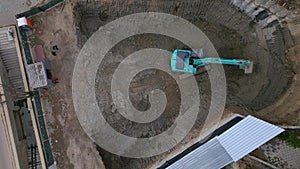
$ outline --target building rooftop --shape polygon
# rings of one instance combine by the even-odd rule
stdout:
[[[192,169],[196,168],[205,169],[218,169],[223,167],[231,163],[239,160],[254,150],[280,134],[285,130],[281,128],[259,119],[252,116],[248,116],[230,128],[220,135],[215,137],[196,149],[191,152],[174,163],[167,167],[167,169]]]

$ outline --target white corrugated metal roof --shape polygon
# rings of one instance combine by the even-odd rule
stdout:
[[[233,161],[229,154],[228,154],[224,148],[219,142],[217,138],[214,138],[208,142],[202,146],[201,146],[185,156],[167,168],[168,169],[194,169],[201,168],[205,169],[220,168],[232,162]]]
[[[248,116],[242,120],[238,123],[220,135],[212,139],[203,145],[188,154],[168,167],[166,168],[169,169],[219,169],[235,161],[237,161],[254,150],[270,140],[279,134],[284,131],[284,130],[276,126],[256,118],[252,116]]]
[[[247,117],[220,135],[218,139],[222,145],[230,155],[234,161],[237,161],[254,150],[270,140],[275,137],[279,134],[285,130],[262,120],[256,118],[252,116],[247,116]]]

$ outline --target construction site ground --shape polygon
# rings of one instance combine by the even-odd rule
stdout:
[[[47,57],[51,62],[53,77],[57,77],[59,82],[52,88],[41,90],[41,97],[49,134],[53,149],[54,157],[59,168],[91,169],[100,168],[116,169],[121,168],[146,168],[165,155],[142,159],[133,159],[116,156],[98,147],[85,133],[79,123],[74,109],[72,97],[72,75],[76,59],[85,41],[101,26],[113,19],[109,15],[85,17],[76,15],[81,8],[77,6],[77,2],[66,1],[63,5],[59,5],[48,11],[35,16],[31,18],[34,28],[29,36],[30,46],[43,45]],[[266,98],[257,98],[253,101],[256,95],[270,77],[258,72],[264,71],[263,64],[270,64],[267,62],[261,63],[257,57],[251,57],[257,49],[263,50],[264,46],[256,43],[255,38],[249,37],[245,40],[245,36],[223,26],[199,19],[192,22],[197,26],[208,36],[221,56],[227,58],[241,58],[253,60],[257,64],[252,75],[246,75],[236,67],[225,67],[225,71],[228,85],[228,96],[225,115],[232,112],[245,115],[249,114],[278,125],[300,125],[300,81],[297,76],[300,72],[299,62],[300,54],[300,36],[299,21],[289,23],[289,27],[293,36],[296,45],[287,52],[287,57],[292,65],[290,69],[282,71],[282,78],[286,78],[287,84],[277,84],[284,93],[277,93],[271,94],[267,105],[258,105]],[[146,34],[126,39],[113,48],[107,60],[102,63],[103,69],[97,71],[96,87],[98,104],[106,103],[104,115],[111,126],[120,132],[129,136],[140,137],[149,137],[165,131],[172,123],[176,117],[180,98],[177,85],[173,79],[164,72],[155,70],[148,70],[137,75],[131,84],[130,93],[132,103],[139,110],[147,110],[150,106],[146,96],[153,89],[161,89],[165,91],[169,101],[162,117],[154,122],[147,125],[135,124],[124,118],[116,111],[112,111],[111,99],[107,91],[110,91],[110,83],[113,71],[121,60],[132,52],[149,47],[159,48],[171,51],[177,48],[186,48],[184,44],[171,38],[150,34]],[[208,75],[204,73],[196,77],[200,87],[201,103],[200,112],[207,112],[210,105],[210,85]],[[206,114],[198,116],[197,122],[190,133],[182,143],[182,145],[198,135],[201,129]],[[52,45],[57,45],[59,49],[56,57],[51,54]],[[256,33],[255,29],[249,29],[247,33]],[[277,69],[275,64],[273,69]]]

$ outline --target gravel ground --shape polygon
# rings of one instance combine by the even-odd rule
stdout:
[[[281,168],[288,169],[298,169],[300,165],[300,160],[299,162],[300,156],[300,148],[294,148],[289,145],[286,143],[278,139],[275,139],[268,143],[260,147],[262,148],[259,149],[262,149],[270,162],[277,166]]]

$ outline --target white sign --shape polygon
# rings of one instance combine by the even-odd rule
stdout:
[[[27,70],[30,86],[35,89],[36,88],[46,87],[48,85],[47,81],[47,77],[46,72],[44,66],[45,65],[41,62],[36,62],[38,63],[31,64],[27,66]]]

